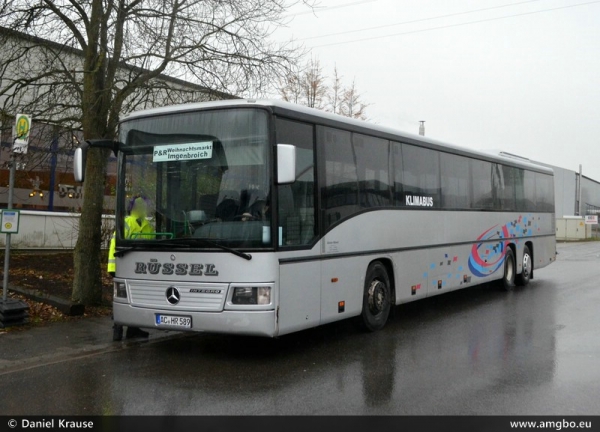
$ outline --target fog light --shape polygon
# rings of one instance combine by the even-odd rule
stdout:
[[[232,304],[241,305],[267,305],[271,303],[271,296],[270,298],[271,291],[271,287],[235,287],[232,298]]]
[[[123,282],[115,282],[114,285],[114,297],[123,298],[127,299],[127,293],[126,284]]]

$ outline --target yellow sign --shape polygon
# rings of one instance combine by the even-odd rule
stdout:
[[[5,225],[5,229],[8,230],[10,230],[12,227],[12,223],[6,223]]]
[[[22,115],[17,119],[16,124],[16,133],[17,137],[22,139],[25,138],[29,135],[30,125],[30,121],[29,117],[30,116]]]

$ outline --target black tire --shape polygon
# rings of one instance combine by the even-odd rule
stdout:
[[[509,291],[513,290],[515,286],[516,269],[514,253],[510,247],[506,251],[504,262],[504,272],[502,282],[504,290]]]
[[[123,326],[115,324],[113,324],[113,341],[121,341],[123,338]]]
[[[369,267],[366,274],[364,289],[362,312],[359,318],[363,328],[372,332],[382,329],[385,325],[389,317],[392,304],[392,294],[389,277],[385,266],[380,262],[374,262]]]
[[[523,251],[522,272],[517,276],[516,281],[517,285],[522,286],[527,286],[530,280],[533,270],[533,262],[532,255],[528,246],[525,245]]]

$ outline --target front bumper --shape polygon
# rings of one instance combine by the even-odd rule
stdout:
[[[277,335],[276,310],[258,311],[232,311],[228,310],[220,312],[198,312],[152,309],[131,306],[130,304],[114,302],[113,306],[114,324],[164,330],[218,333],[256,336],[273,337]],[[187,329],[156,324],[156,314],[161,314],[192,317],[192,327]]]

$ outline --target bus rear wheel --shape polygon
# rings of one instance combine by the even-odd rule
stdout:
[[[522,272],[518,275],[516,280],[517,284],[521,286],[525,286],[529,283],[533,269],[533,263],[532,256],[530,250],[528,246],[524,246],[523,255],[522,268]]]
[[[515,278],[516,274],[515,267],[515,259],[514,254],[511,248],[509,247],[506,252],[504,261],[504,265],[503,286],[504,290],[509,291],[513,290],[515,286]]]
[[[392,305],[392,293],[390,285],[390,280],[385,267],[382,263],[377,261],[369,265],[366,275],[363,299],[362,312],[360,319],[362,326],[367,330],[372,332],[382,329],[385,325],[388,319]]]

